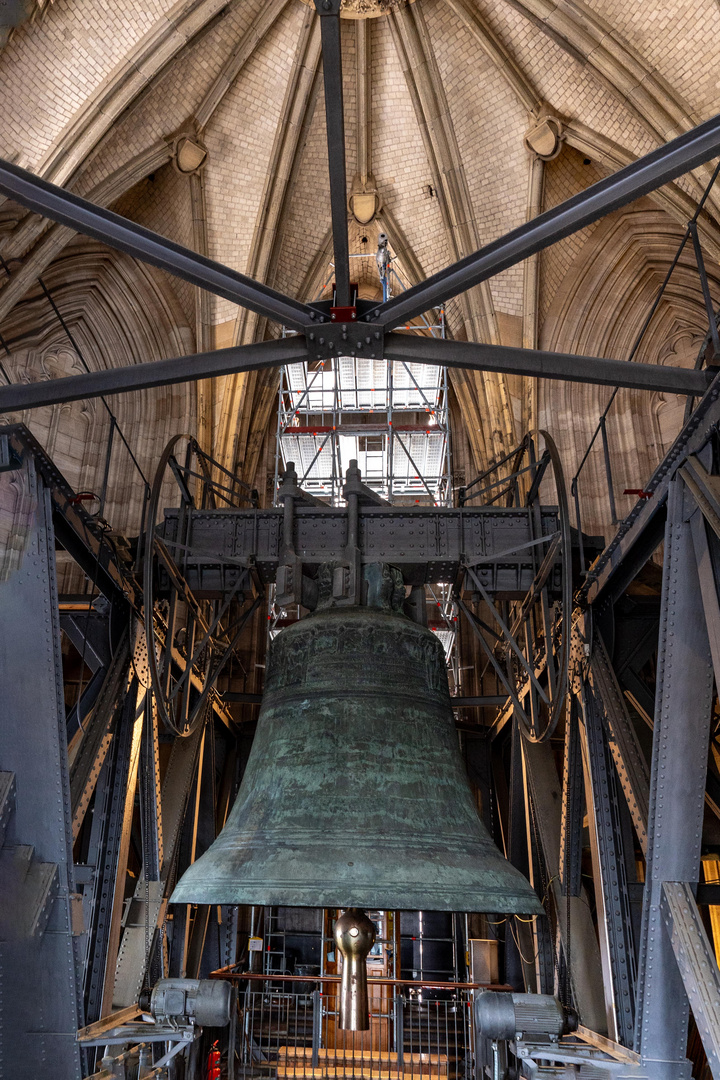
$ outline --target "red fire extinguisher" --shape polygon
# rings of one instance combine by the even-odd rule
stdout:
[[[215,1040],[208,1055],[206,1074],[206,1080],[220,1080],[221,1074],[220,1061],[221,1063],[221,1053],[218,1047],[218,1042]]]

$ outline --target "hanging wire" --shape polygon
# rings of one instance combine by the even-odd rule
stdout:
[[[0,345],[5,351],[8,358],[12,355],[8,346],[3,336],[0,333]],[[11,380],[3,364],[0,360],[0,371],[5,379],[7,384],[11,385]]]
[[[685,232],[675,255],[648,314],[641,327],[628,356],[628,363],[633,361],[649,326],[661,301],[670,279],[692,234],[701,213],[720,172],[720,160],[719,160],[698,204],[693,216],[687,224]],[[616,398],[620,387],[615,387],[612,392],[582,459],[571,482],[571,490],[575,489],[583,468],[593,447],[602,429],[610,409]]]
[[[533,967],[540,953],[539,947],[536,951],[534,955],[530,960],[526,958],[523,953],[514,928],[511,922],[509,928],[519,955],[522,961],[527,967]]]
[[[38,277],[38,282],[44,295],[50,304],[61,325],[72,347],[88,375],[91,370],[85,359],[84,355],[67,322],[42,278]],[[150,485],[130,446],[114,413],[103,395],[100,399],[115,426],[122,441],[147,490]],[[0,253],[0,264],[9,278],[13,275],[4,257]],[[12,356],[4,339],[0,336],[0,344],[5,350],[8,356]],[[8,384],[12,383],[4,367],[0,364],[0,368]]]

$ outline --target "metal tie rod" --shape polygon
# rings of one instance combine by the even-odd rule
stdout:
[[[270,319],[296,330],[302,330],[316,313],[312,308],[244,275],[172,241],[109,210],[98,206],[7,161],[0,159],[0,192],[33,211],[135,257]]]
[[[481,249],[444,269],[375,309],[367,317],[368,321],[379,321],[386,329],[403,324],[564,238],[593,223],[602,217],[692,170],[720,153],[720,114],[662,146],[554,208],[542,214]]]

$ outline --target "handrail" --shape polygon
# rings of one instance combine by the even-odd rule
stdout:
[[[238,972],[232,969],[238,965],[229,965],[210,973],[208,977],[214,979],[261,981],[266,982],[341,983],[341,976],[332,974],[318,975],[295,975],[274,973]],[[375,977],[368,971],[368,977],[373,985],[404,986],[419,989],[469,990],[482,989],[509,991],[513,988],[506,984],[441,981],[424,981]]]

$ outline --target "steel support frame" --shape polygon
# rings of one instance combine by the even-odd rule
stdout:
[[[12,481],[9,473],[0,477],[1,483],[23,487],[36,501],[22,562],[0,586],[0,683],[3,691],[0,730],[0,768],[15,775],[16,799],[1,852],[0,890],[3,930],[0,946],[0,995],[2,999],[2,1030],[0,1034],[0,1075],[61,1075],[69,1080],[80,1077],[81,1065],[75,1034],[82,1021],[79,926],[73,924],[72,909],[76,902],[59,617],[55,569],[55,545],[50,491],[29,460]],[[53,867],[57,868],[33,929],[29,932],[22,927],[24,911],[9,909],[9,895],[14,869],[27,866],[26,885],[32,885],[33,867]],[[37,889],[20,893],[27,905],[39,901]]]
[[[0,159],[0,192],[43,216],[93,238],[231,301],[295,329],[301,329],[309,320],[312,309],[306,305],[277,292],[273,289],[149,230],[109,210],[94,204],[7,161]]]
[[[582,721],[580,728],[588,818],[605,996],[608,1033],[613,1040],[629,1047],[633,1042],[636,990],[636,968],[619,801],[613,765],[602,722],[601,708],[586,683],[581,691]]]
[[[522,744],[524,766],[531,806],[550,883],[549,890],[552,895],[565,959],[568,965],[573,998],[583,1023],[594,1030],[605,1034],[606,1021],[601,963],[596,934],[586,896],[563,897],[559,878],[560,848],[561,791],[552,748],[549,743],[531,743],[523,739]]]
[[[403,324],[543,249],[685,173],[715,156],[720,149],[720,117],[716,116],[629,165],[556,207],[541,214],[482,249],[446,268],[369,313],[371,319],[380,319],[386,328]]]
[[[525,509],[482,507],[377,506],[360,503],[357,513],[357,543],[364,562],[389,562],[402,569],[407,584],[455,583],[463,565],[470,566],[485,589],[496,596],[523,599],[531,587],[535,576],[531,524]],[[260,510],[189,511],[182,542],[192,551],[183,554],[185,579],[192,591],[222,588],[224,566],[236,572],[249,565],[255,566],[263,583],[272,582],[284,559],[284,511],[279,506]],[[350,521],[348,509],[320,505],[303,505],[298,498],[289,527],[293,552],[302,551],[302,563],[310,568],[332,559],[344,560]],[[178,511],[170,510],[165,515],[162,538],[170,550],[181,539]],[[551,535],[557,528],[556,508],[542,509],[542,534]],[[553,595],[558,589],[559,557],[547,581]]]
[[[593,642],[590,663],[590,692],[596,696],[606,731],[609,747],[617,773],[643,854],[647,856],[647,837],[650,777],[647,765],[605,646],[596,625],[592,633]]]
[[[527,376],[658,391],[686,394],[702,395],[711,383],[714,373],[710,370],[699,370],[568,354],[430,337],[395,332],[384,334],[384,355],[386,359],[401,362],[425,363],[470,370],[483,370]]]
[[[372,323],[378,318],[387,329],[407,322],[567,236],[713,158],[720,150],[720,117],[715,116],[543,214],[371,311],[365,318]],[[308,305],[302,304],[67,191],[0,158],[0,192],[29,209],[159,267],[291,328],[302,330],[314,314],[322,320],[327,318]],[[330,25],[336,20],[340,0],[325,0],[317,5],[322,20]],[[331,61],[329,86],[337,84],[337,66]],[[342,146],[333,146],[331,152],[344,152],[344,137]]]
[[[708,939],[693,892],[693,887],[686,882],[663,882],[660,911],[685,990],[688,997],[713,1077],[720,1078],[720,973],[714,951]]]
[[[575,382],[616,386],[651,391],[699,396],[704,394],[712,382],[714,372],[510,347],[421,337],[413,334],[394,333],[387,336],[374,350],[372,355],[382,354],[388,361],[414,362],[470,370],[482,370]],[[202,353],[114,368],[26,384],[16,383],[0,387],[0,414],[106,395],[150,388],[303,362],[313,358],[315,331],[307,339],[303,336],[288,337]],[[330,352],[359,356],[367,355],[366,336],[359,340],[348,338],[324,343],[320,358],[330,359]]]
[[[318,338],[315,329],[333,318],[323,305],[309,306],[282,294],[0,159],[0,192],[24,206],[230,300],[302,334],[294,343],[306,359],[309,349],[321,359],[339,351],[355,355],[381,354],[385,333],[487,279],[710,159],[720,150],[720,118],[716,116],[586,190],[384,304],[362,315],[364,336],[345,336],[343,343]],[[29,385],[0,388],[0,410],[17,409],[261,368],[279,348],[278,342],[265,342],[215,354],[205,354]],[[553,354],[443,341],[441,359],[423,360],[437,364],[606,383],[699,394],[708,386],[707,373],[667,369],[592,358],[561,357],[556,363]],[[346,188],[338,0],[317,0],[325,57],[325,84],[332,213],[337,285],[336,301],[350,313]],[[437,352],[437,341],[412,337],[413,359],[421,359],[414,349]],[[398,334],[388,336],[388,346],[400,358],[409,346]],[[269,361],[270,366],[293,362],[286,357]]]
[[[320,18],[325,102],[331,213],[333,239],[336,294],[334,304],[337,308],[349,308],[352,304],[350,291],[347,186],[345,152],[343,85],[341,51],[340,0],[315,0],[315,5]]]
[[[713,688],[713,667],[693,546],[691,517],[698,512],[684,483],[679,477],[669,484],[665,538],[651,782],[648,845],[639,966],[635,1050],[641,1054],[642,1068],[632,1075],[645,1076],[654,1080],[684,1080],[690,1076],[690,1063],[686,1058],[689,1010],[688,1001],[669,936],[665,933],[661,908],[665,881],[697,884],[699,875],[704,797]]]

